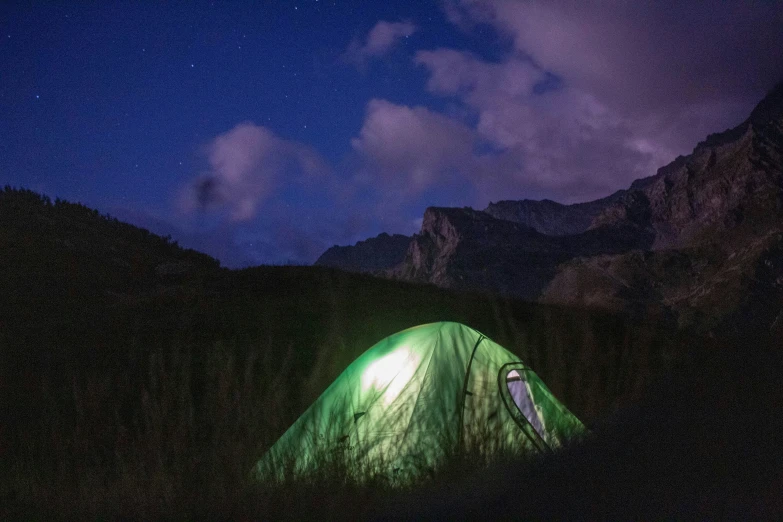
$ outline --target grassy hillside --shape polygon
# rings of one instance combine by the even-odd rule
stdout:
[[[445,320],[459,321],[479,330],[528,361],[560,399],[589,425],[637,397],[647,381],[687,351],[688,340],[669,330],[666,317],[650,317],[642,322],[602,313],[532,304],[484,295],[448,292],[428,285],[414,285],[315,267],[261,267],[229,272],[208,256],[179,248],[176,243],[73,204],[49,200],[32,192],[7,188],[0,193],[0,413],[0,469],[0,504],[20,507],[43,506],[92,514],[132,512],[142,514],[186,504],[238,502],[248,489],[247,472],[263,452],[356,356],[387,335],[417,324]]]

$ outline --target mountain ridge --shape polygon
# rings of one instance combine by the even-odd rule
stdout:
[[[342,246],[334,245],[328,249],[315,261],[314,265],[345,269],[350,271],[374,273],[394,266],[402,262],[406,250],[411,237],[399,234],[388,234],[384,232],[377,236],[358,242],[352,246]]]
[[[783,81],[755,106],[748,118],[735,127],[709,135],[687,155],[679,156],[649,177],[637,179],[627,188],[595,201],[566,205],[549,200],[499,201],[482,210],[429,207],[425,212],[421,230],[411,237],[403,262],[375,272],[386,277],[430,283],[454,289],[486,291],[550,303],[603,308],[634,313],[654,308],[674,314],[682,326],[711,327],[727,323],[738,314],[764,316],[764,329],[783,322],[783,268],[779,267],[783,225]],[[761,301],[773,312],[758,311]],[[768,286],[757,284],[762,272]]]
[[[619,190],[612,194],[597,200],[566,205],[548,199],[540,200],[506,200],[490,203],[483,211],[497,218],[516,222],[530,226],[540,232],[549,235],[570,235],[579,233],[588,229],[593,219],[606,207],[621,197],[627,191]]]

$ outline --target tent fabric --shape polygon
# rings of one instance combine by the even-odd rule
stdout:
[[[256,477],[263,479],[282,478],[290,474],[301,475],[314,471],[337,454],[354,474],[388,472],[411,474],[434,468],[449,454],[472,445],[512,452],[547,451],[557,448],[568,439],[584,431],[582,423],[559,402],[537,375],[516,356],[474,329],[455,322],[438,322],[410,328],[380,341],[353,362],[300,417],[268,451],[255,467]]]

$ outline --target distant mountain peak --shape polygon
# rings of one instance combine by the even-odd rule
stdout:
[[[621,196],[626,191],[619,191],[598,200],[567,205],[548,199],[540,200],[506,200],[491,204],[483,211],[495,218],[510,221],[528,226],[543,234],[555,236],[571,235],[581,233],[589,228],[594,218]]]
[[[774,120],[778,120],[783,119],[783,79],[758,103],[751,113],[749,120],[754,124],[764,124]]]
[[[718,240],[728,231],[743,223],[759,227],[780,221],[783,202],[783,82],[781,82],[755,107],[750,117],[737,126],[720,133],[711,134],[694,148],[692,154],[677,157],[674,161],[660,168],[654,176],[634,181],[630,188],[631,193],[641,191],[646,195],[648,208],[644,210],[640,201],[627,195],[605,210],[595,219],[594,226],[629,220],[633,214],[637,224],[653,229],[656,235],[655,248],[685,247]],[[649,220],[645,225],[637,220],[641,216],[647,216]]]
[[[334,245],[322,254],[314,264],[321,266],[325,266],[360,272],[375,272],[390,268],[403,261],[411,237],[398,234],[388,234],[383,232],[377,236],[361,241],[352,246],[342,246]]]

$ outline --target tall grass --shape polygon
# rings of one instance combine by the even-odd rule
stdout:
[[[361,499],[369,506],[403,483],[380,471],[384,463],[346,463],[339,452],[323,458],[318,475],[294,478],[281,484],[256,483],[250,471],[265,451],[353,358],[373,343],[352,343],[336,328],[325,333],[322,344],[305,365],[292,342],[279,338],[218,340],[207,345],[175,341],[171,345],[138,347],[135,340],[120,354],[81,368],[55,363],[29,378],[26,391],[29,416],[18,422],[19,429],[4,438],[0,499],[7,515],[48,517],[55,513],[104,518],[127,516],[135,518],[262,515],[305,516],[309,510]],[[532,361],[555,393],[586,411],[605,409],[619,394],[632,392],[628,384],[641,380],[638,365],[651,364],[641,356],[646,338],[629,336],[599,347],[588,329],[549,328],[542,333],[508,317],[497,330],[501,337],[518,339],[505,345]],[[468,473],[506,456],[485,437],[477,433],[470,446],[450,455],[439,468],[423,473],[420,480],[436,481],[445,476]],[[343,506],[335,515],[355,516],[355,509]],[[586,336],[578,347],[571,344],[580,336]],[[362,468],[362,481],[354,472]],[[598,375],[586,375],[595,368]]]
[[[2,482],[2,496],[25,508],[40,509],[39,514],[81,512],[91,516],[131,515],[142,517],[193,509],[192,514],[232,503],[247,488],[250,465],[270,443],[270,437],[289,418],[283,414],[290,409],[284,380],[290,377],[290,370],[263,363],[263,351],[252,351],[218,342],[203,361],[195,361],[192,352],[180,347],[150,354],[138,376],[128,375],[118,366],[113,373],[95,373],[72,378],[70,397],[62,397],[44,382],[38,382],[42,416],[16,439],[15,455],[5,455],[13,464]]]

